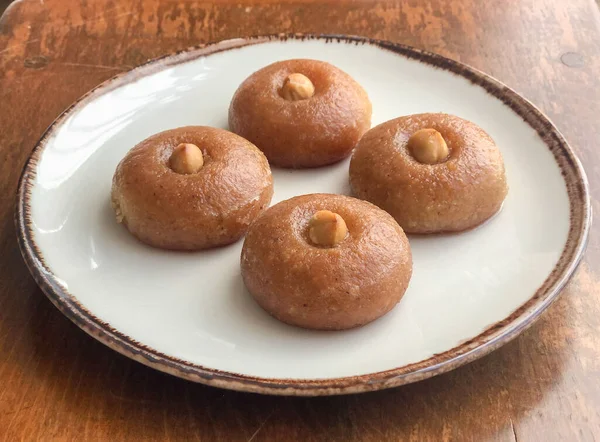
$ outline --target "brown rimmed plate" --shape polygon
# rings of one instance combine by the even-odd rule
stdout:
[[[58,309],[89,334],[120,353],[159,370],[197,382],[236,390],[285,395],[322,395],[372,391],[418,381],[452,369],[487,354],[523,331],[553,302],[574,271],[583,254],[592,217],[588,187],[582,165],[555,126],[527,100],[489,76],[457,62],[399,44],[356,37],[336,36],[279,35],[231,40],[194,48],[158,59],[105,82],[81,98],[53,123],[31,154],[20,181],[16,218],[21,249],[32,275]],[[366,88],[374,106],[373,125],[403,114],[444,111],[474,121],[492,135],[504,156],[510,190],[502,212],[480,228],[462,234],[411,238],[415,273],[403,301],[385,317],[359,329],[342,332],[313,332],[283,325],[262,311],[245,291],[239,272],[240,243],[203,253],[176,253],[152,249],[137,242],[114,220],[109,201],[111,178],[117,163],[133,145],[159,130],[193,124],[227,127],[227,110],[232,94],[244,78],[264,65],[286,58],[311,58],[329,61],[349,73]],[[330,167],[306,171],[273,170],[275,183],[274,203],[295,195],[316,192],[349,193],[347,160]]]

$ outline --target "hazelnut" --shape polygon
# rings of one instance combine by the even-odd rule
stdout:
[[[344,240],[347,234],[347,227],[345,222],[341,216],[328,210],[321,210],[314,214],[309,223],[309,235],[310,239],[315,245],[332,247]]]
[[[192,174],[196,173],[200,170],[204,163],[203,155],[199,147],[194,144],[188,143],[180,143],[173,151],[169,160],[169,167],[175,172],[181,174]]]
[[[296,101],[311,98],[314,94],[315,88],[310,79],[304,75],[299,73],[291,73],[285,80],[281,90],[281,94],[284,99],[291,101]]]
[[[429,128],[419,130],[412,134],[408,141],[407,146],[412,155],[418,162],[426,164],[434,164],[442,162],[448,158],[449,150],[445,141],[441,134],[436,129]]]

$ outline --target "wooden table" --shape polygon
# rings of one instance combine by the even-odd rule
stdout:
[[[534,327],[511,343],[486,358],[437,378],[392,390],[353,396],[322,398],[281,398],[230,392],[189,383],[152,370],[119,355],[90,338],[57,311],[36,286],[20,258],[13,223],[14,194],[22,165],[38,138],[57,115],[84,92],[113,75],[153,58],[194,44],[245,35],[281,32],[346,33],[392,40],[433,51],[467,63],[498,78],[537,104],[557,125],[581,157],[591,182],[594,210],[600,210],[600,12],[594,0],[517,0],[493,2],[475,0],[347,1],[225,1],[216,6],[201,1],[166,0],[21,0],[10,7],[0,21],[0,222],[0,438],[31,440],[150,440],[154,439],[347,441],[352,440],[503,440],[510,441],[593,440],[600,435],[600,225],[594,227],[586,258],[562,296]]]

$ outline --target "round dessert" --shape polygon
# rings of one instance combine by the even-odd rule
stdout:
[[[322,166],[336,162],[348,156],[360,138],[370,127],[372,108],[366,92],[352,77],[329,63],[305,59],[293,59],[272,64],[254,73],[243,82],[234,94],[229,110],[229,126],[232,131],[252,142],[263,151],[272,165],[291,168],[301,168]]]
[[[245,139],[227,131],[210,127],[190,126],[166,131],[147,138],[132,149],[119,164],[113,177],[112,202],[118,221],[123,223],[131,233],[143,242],[159,248],[178,250],[196,250],[229,244],[242,237],[250,224],[269,204],[273,193],[272,177],[267,160],[257,148]]]
[[[479,225],[499,211],[508,191],[503,160],[500,152],[492,139],[483,129],[471,122],[452,115],[437,113],[426,113],[396,118],[371,129],[360,141],[353,155],[350,165],[350,184],[357,197],[372,202],[392,215],[407,233],[428,233],[462,231]]]
[[[370,203],[345,196],[326,194],[313,194],[296,197],[282,202],[270,208],[251,225],[243,245],[241,260],[241,267],[244,283],[259,305],[276,318],[286,323],[310,329],[339,330],[361,326],[381,317],[398,303],[407,289],[412,271],[412,260],[410,246],[403,231],[390,215]]]

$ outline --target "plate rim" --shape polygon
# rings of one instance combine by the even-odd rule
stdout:
[[[150,60],[132,69],[118,74],[101,83],[79,98],[57,117],[40,138],[25,163],[18,183],[15,218],[19,247],[24,260],[35,281],[44,293],[61,312],[88,334],[112,349],[143,364],[178,377],[208,385],[240,391],[277,395],[318,396],[355,393],[379,390],[415,382],[446,372],[484,356],[513,339],[536,321],[542,313],[553,303],[580,263],[588,241],[592,215],[588,180],[581,162],[555,125],[532,103],[496,79],[468,65],[437,54],[399,43],[359,36],[336,34],[279,33],[230,39],[197,45]],[[360,375],[326,379],[278,379],[250,376],[206,367],[166,355],[122,333],[97,317],[68,292],[46,264],[42,253],[35,241],[31,220],[30,194],[35,181],[38,162],[48,140],[63,121],[90,101],[123,85],[172,66],[224,51],[277,41],[291,40],[320,40],[342,44],[371,45],[462,77],[501,101],[536,131],[550,151],[562,174],[569,198],[570,222],[567,241],[558,261],[544,282],[528,300],[505,318],[489,326],[478,335],[446,351],[418,362],[388,370]]]

